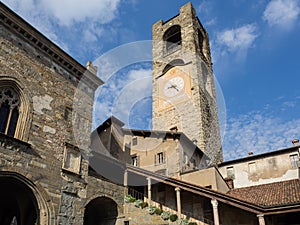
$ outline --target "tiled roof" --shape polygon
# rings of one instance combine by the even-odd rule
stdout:
[[[227,194],[232,197],[248,202],[265,207],[272,207],[279,206],[296,204],[300,204],[300,179],[296,179],[292,180],[279,182],[248,187],[242,188],[237,188],[232,190]]]

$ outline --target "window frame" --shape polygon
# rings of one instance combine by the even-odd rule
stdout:
[[[294,169],[298,169],[299,167],[299,157],[298,153],[293,154],[289,155],[290,162],[291,164],[291,168]]]
[[[14,138],[27,142],[29,138],[29,134],[30,126],[32,119],[32,114],[30,113],[32,109],[32,103],[28,100],[30,95],[27,88],[25,87],[23,83],[19,82],[16,78],[12,76],[8,76],[1,74],[0,75],[0,89],[4,89],[7,88],[11,89],[18,95],[20,102],[18,113],[19,111],[19,113],[13,138]]]

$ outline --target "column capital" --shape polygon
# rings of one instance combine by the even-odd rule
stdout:
[[[212,206],[214,207],[218,207],[218,201],[216,199],[212,199],[211,202]]]
[[[258,214],[257,217],[258,217],[259,225],[265,225],[265,223],[264,214]]]
[[[175,190],[176,192],[180,192],[182,190],[178,187],[176,187]]]

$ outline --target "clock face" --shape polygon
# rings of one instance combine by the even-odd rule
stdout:
[[[182,77],[176,76],[178,77],[174,77],[168,81],[165,85],[163,89],[164,95],[168,97],[172,97],[176,95],[181,92],[184,87],[184,79]]]

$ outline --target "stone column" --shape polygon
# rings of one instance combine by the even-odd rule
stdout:
[[[150,207],[151,203],[151,197],[152,199],[151,194],[151,178],[149,177],[147,178],[146,178],[148,182],[148,204]]]
[[[218,201],[216,199],[212,199],[211,202],[213,209],[214,225],[218,225],[220,224],[219,221],[218,204]]]
[[[180,192],[180,188],[176,187],[175,189],[176,193],[177,208],[178,217],[180,218],[181,216],[181,203]]]
[[[124,188],[125,186],[124,191],[124,195],[127,195],[128,193],[128,172],[126,169],[124,172],[124,180],[123,184],[124,182]]]
[[[265,225],[265,221],[264,216],[263,214],[258,214],[260,215],[257,215],[259,223],[259,225]]]

